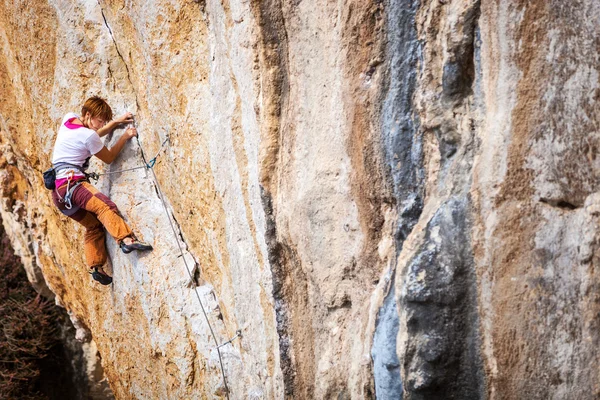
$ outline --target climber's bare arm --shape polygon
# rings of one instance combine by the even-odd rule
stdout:
[[[127,112],[119,117],[107,123],[101,128],[97,130],[97,134],[102,137],[112,132],[116,128],[121,125],[133,122],[133,113]]]
[[[137,136],[137,132],[135,128],[128,128],[112,147],[109,149],[105,146],[97,153],[94,155],[105,163],[110,164],[115,160],[120,153],[124,146],[127,141],[132,138]]]

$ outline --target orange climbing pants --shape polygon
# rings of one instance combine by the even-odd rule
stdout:
[[[84,246],[86,262],[89,268],[104,265],[107,259],[107,252],[105,242],[105,229],[119,243],[125,238],[134,234],[123,219],[114,203],[105,195],[100,192],[92,185],[85,180],[73,191],[71,199],[72,208],[68,209],[63,199],[67,191],[67,183],[55,189],[52,196],[55,206],[64,214],[78,222],[86,228],[84,238],[85,242]],[[70,187],[77,183],[72,181]]]

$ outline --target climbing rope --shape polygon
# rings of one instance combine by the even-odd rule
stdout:
[[[184,261],[185,267],[192,283],[194,280],[193,275],[184,254],[183,249],[177,237],[178,235],[173,223],[165,201],[163,193],[153,168],[156,157],[152,161],[152,167],[148,167],[152,173],[153,178],[158,194],[160,198],[168,220],[175,237],[180,252],[180,256]],[[219,359],[220,366],[227,399],[229,400],[229,390],[224,369],[219,343],[216,336],[200,297],[196,288],[195,287],[194,292],[199,303],[215,344]],[[147,166],[151,165],[146,160],[141,142],[139,141],[139,137],[136,137],[138,144],[140,148],[143,161]],[[168,137],[163,144],[168,140]]]
[[[135,170],[145,168],[151,171],[156,189],[163,206],[166,215],[174,235],[180,252],[180,256],[183,260],[188,274],[192,283],[195,281],[189,265],[184,255],[183,249],[179,241],[177,232],[173,223],[159,182],[153,168],[159,155],[161,154],[169,140],[168,134],[160,148],[154,157],[148,161],[138,136],[136,138],[141,154],[144,166],[135,167],[122,170],[103,173],[91,173],[87,175],[93,179],[98,180],[100,176],[113,174]],[[242,336],[241,331],[236,331],[236,335],[231,339],[220,345],[201,299],[196,287],[194,292],[206,321],[215,344],[217,353],[219,358],[219,363],[226,395],[229,400],[229,390],[224,369],[221,351],[220,348],[232,342],[237,338]]]

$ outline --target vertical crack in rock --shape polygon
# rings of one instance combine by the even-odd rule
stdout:
[[[396,241],[398,252],[419,217],[423,207],[424,187],[424,174],[422,162],[422,140],[418,131],[418,117],[414,112],[412,102],[416,84],[417,66],[420,50],[415,23],[415,15],[419,4],[419,0],[390,0],[388,7],[388,56],[390,60],[388,92],[383,105],[383,127],[382,131],[385,157],[389,173],[391,177],[400,217],[396,234]]]
[[[476,304],[477,291],[470,239],[467,234],[469,201],[467,196],[456,196],[445,202],[437,211],[426,227],[425,240],[408,265],[405,284],[400,297],[407,330],[403,361],[406,376],[405,393],[409,399],[474,399],[483,398],[483,373],[479,352],[480,345]]]
[[[271,267],[273,279],[273,295],[275,302],[275,307],[280,350],[281,368],[283,373],[286,398],[303,397],[302,388],[300,373],[297,371],[293,349],[293,333],[297,332],[301,335],[305,329],[310,331],[311,327],[302,327],[296,316],[309,311],[309,303],[307,294],[307,279],[303,272],[295,251],[288,245],[278,240],[272,205],[272,199],[263,191],[261,195],[266,216],[266,227],[265,238],[268,249],[269,263]],[[300,351],[308,352],[311,357],[314,351],[311,347]],[[312,344],[312,340],[305,343]],[[304,390],[309,391],[306,387]]]
[[[178,234],[177,240],[181,241],[184,252],[183,257],[188,255],[192,258],[193,262],[193,266],[190,272],[191,278],[190,286],[201,286],[202,280],[202,270],[200,265],[196,258],[192,253],[189,246],[184,237],[182,228],[180,224],[176,218],[173,210],[170,210],[169,214],[173,221],[175,227]]]
[[[420,3],[418,0],[389,0],[386,5],[387,15],[389,73],[388,92],[383,105],[382,121],[383,148],[387,167],[399,211],[399,218],[395,235],[397,255],[401,251],[403,243],[418,220],[423,208],[424,186],[424,175],[422,161],[422,140],[418,133],[418,120],[413,110],[412,100],[416,84],[417,66],[420,51],[415,23],[415,15]],[[399,327],[399,316],[395,301],[395,273],[393,273],[389,292],[378,315],[372,352],[376,395],[379,399],[402,398],[402,385],[396,347],[396,341],[381,343],[380,338],[396,338]]]
[[[105,25],[108,31],[115,46],[116,51],[119,57],[123,63],[125,67],[127,74],[127,78],[129,82],[132,87],[132,90],[136,100],[136,105],[138,112],[141,108],[138,99],[137,92],[135,91],[135,87],[131,78],[129,67],[122,54],[119,48],[112,31],[107,21],[107,19],[101,4],[98,0],[98,5]]]
[[[276,0],[267,0],[259,2],[252,2],[251,7],[259,24],[260,44],[260,59],[262,72],[261,83],[261,99],[264,107],[260,110],[260,118],[263,129],[260,158],[261,162],[260,175],[261,184],[273,197],[276,189],[272,183],[272,179],[277,180],[277,174],[278,156],[281,145],[283,127],[282,123],[289,96],[289,78],[288,61],[289,57],[288,38],[280,2]]]
[[[400,375],[400,363],[396,351],[399,326],[399,319],[395,293],[395,276],[392,276],[391,282],[391,287],[386,297],[377,317],[377,328],[375,332],[373,340],[372,355],[374,362],[374,367],[375,391],[377,398],[386,399],[402,399],[402,383]]]
[[[415,20],[420,2],[405,0],[388,0],[388,55],[390,62],[388,95],[383,105],[383,134],[385,154],[396,197],[399,217],[396,234],[396,252],[400,254],[404,242],[421,216],[424,205],[426,183],[423,156],[423,132],[433,132],[438,139],[441,171],[437,182],[455,195],[443,203],[428,222],[424,238],[400,276],[403,283],[397,305],[394,298],[396,273],[392,275],[391,288],[378,315],[372,354],[377,398],[439,399],[446,398],[481,398],[484,382],[480,356],[475,277],[470,240],[467,231],[470,206],[468,195],[473,160],[475,123],[467,113],[467,105],[472,99],[476,71],[475,48],[476,28],[479,12],[479,1],[474,1],[465,6],[458,18],[459,34],[448,36],[448,48],[442,56],[444,60],[441,76],[425,75],[419,78],[424,91],[433,87],[430,79],[439,80],[443,95],[424,104],[427,121],[422,129],[413,101],[417,84],[417,63],[436,63],[435,52],[424,53],[419,37]],[[437,26],[441,20],[434,18],[429,29],[422,32],[427,40],[435,43],[446,32]],[[380,346],[383,337],[396,337],[402,329],[402,348],[396,348],[395,341],[388,340],[388,347]],[[432,116],[438,116],[437,123],[432,124]],[[460,162],[464,171],[455,170]],[[435,197],[441,193],[431,193]]]
[[[279,342],[280,364],[284,379],[284,393],[287,398],[307,396],[311,397],[312,383],[302,384],[302,370],[311,368],[296,357],[308,360],[313,358],[312,337],[312,327],[301,322],[311,320],[304,315],[311,310],[308,303],[308,284],[294,249],[282,239],[278,237],[276,222],[276,212],[273,200],[277,190],[279,152],[282,146],[282,131],[289,93],[288,46],[288,38],[280,0],[251,1],[252,11],[259,25],[261,84],[261,99],[262,107],[258,112],[262,127],[260,155],[260,170],[261,198],[266,220],[265,238],[273,282],[273,293]],[[292,347],[295,338],[310,346],[301,350],[303,354],[295,355]]]
[[[474,57],[475,27],[477,23],[480,11],[480,2],[476,1],[467,10],[465,14],[461,16],[463,35],[460,36],[460,41],[455,43],[451,42],[448,50],[449,56],[443,67],[442,88],[444,97],[449,100],[461,100],[470,94],[475,74]]]
[[[444,29],[443,23],[433,17],[428,21],[434,21],[421,32],[425,36],[424,61],[432,65],[441,61],[447,66],[456,62],[461,66],[442,69],[442,76],[432,74],[419,78],[424,91],[442,85],[442,97],[420,96],[424,134],[435,133],[438,143],[440,172],[434,175],[436,185],[429,196],[442,204],[421,223],[425,228],[424,236],[403,268],[402,287],[399,296],[402,345],[400,352],[404,397],[411,400],[440,399],[483,399],[485,386],[480,350],[479,322],[477,312],[477,291],[473,253],[470,234],[472,223],[470,217],[472,210],[469,194],[472,180],[472,166],[476,148],[475,135],[478,124],[471,107],[480,101],[472,95],[481,92],[478,59],[477,23],[479,14],[479,1],[473,1],[456,10],[458,17],[450,31]],[[432,52],[430,46],[438,40],[448,40],[446,53]],[[440,9],[428,10],[426,18],[440,13]]]

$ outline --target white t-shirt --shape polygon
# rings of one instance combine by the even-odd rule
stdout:
[[[87,158],[99,152],[105,146],[96,131],[78,125],[72,124],[72,120],[79,117],[74,113],[67,113],[63,119],[57,136],[52,157],[52,163],[55,164],[62,162],[82,166]],[[81,177],[82,175],[78,170],[68,169],[57,171],[56,179],[66,178],[71,171],[75,171],[75,177]]]

